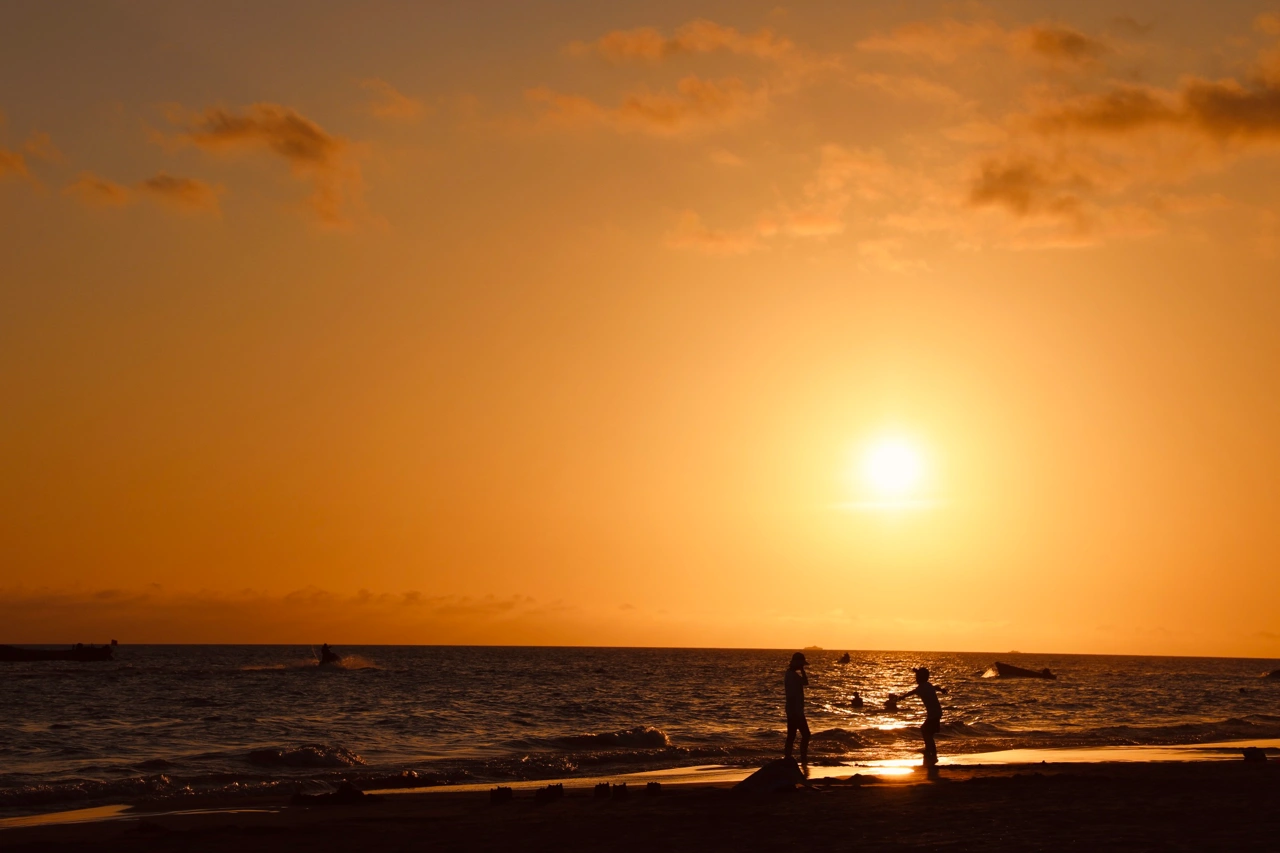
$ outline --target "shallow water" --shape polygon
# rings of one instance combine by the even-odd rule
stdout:
[[[199,793],[233,794],[321,787],[344,778],[372,787],[555,778],[710,764],[749,765],[781,753],[782,675],[790,651],[459,647],[343,647],[348,669],[317,668],[310,647],[250,646],[122,646],[114,663],[0,664],[0,813],[13,814],[112,802],[179,801]],[[808,716],[815,735],[810,758],[839,762],[914,757],[924,709],[912,698],[896,714],[882,710],[885,696],[914,686],[910,666],[928,664],[937,683],[949,687],[939,745],[942,756],[1000,750],[1189,743],[1280,737],[1280,681],[1260,677],[1280,664],[1274,660],[939,653],[853,652],[851,664],[840,665],[835,652],[811,652]],[[997,659],[1058,673],[1058,681],[985,679],[981,674]],[[862,710],[847,704],[854,689],[867,700]]]

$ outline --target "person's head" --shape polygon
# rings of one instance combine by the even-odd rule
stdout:
[[[798,652],[793,655],[788,669],[793,670],[797,670],[806,667],[807,663],[804,653]]]
[[[918,684],[923,684],[929,681],[930,674],[928,669],[925,667],[920,667],[913,670]]]

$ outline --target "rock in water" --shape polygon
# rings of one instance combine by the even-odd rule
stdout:
[[[736,785],[733,790],[748,793],[767,793],[794,790],[795,786],[806,781],[795,759],[784,758],[770,762]]]
[[[1247,747],[1242,750],[1244,760],[1248,762],[1264,762],[1268,759],[1265,753],[1261,748],[1255,747]]]

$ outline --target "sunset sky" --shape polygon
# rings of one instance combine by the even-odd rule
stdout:
[[[6,3],[0,33],[0,642],[472,643],[870,648],[1280,656],[1280,2],[463,2],[19,2]]]

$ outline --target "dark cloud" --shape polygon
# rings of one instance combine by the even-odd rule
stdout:
[[[221,189],[198,179],[173,176],[162,172],[131,187],[117,183],[88,172],[84,172],[64,189],[64,193],[92,207],[124,207],[141,198],[151,200],[170,208],[188,212],[218,212]]]
[[[1003,52],[1014,58],[1058,65],[1078,65],[1093,61],[1107,52],[1108,48],[1102,41],[1072,28],[1057,23],[1043,23],[1011,30],[991,20],[969,21],[943,19],[932,21],[918,21],[902,25],[889,33],[871,36],[859,42],[857,47],[864,51],[910,55],[941,63],[952,63],[977,51],[994,50]]]
[[[237,112],[223,107],[210,108],[199,114],[189,115],[180,110],[172,110],[170,119],[185,127],[180,140],[212,153],[238,150],[264,151],[284,160],[295,176],[310,183],[314,190],[307,203],[323,223],[336,226],[351,225],[351,208],[360,206],[363,184],[359,168],[345,140],[326,131],[318,124],[290,108],[271,103],[257,103]]]
[[[1083,62],[1097,58],[1106,53],[1106,47],[1103,43],[1076,30],[1061,25],[1052,24],[1032,26],[1023,31],[1022,36],[1026,42],[1027,49],[1033,53],[1054,61]]]
[[[360,637],[367,642],[545,642],[573,621],[573,610],[558,603],[544,604],[522,595],[473,597],[433,596],[416,591],[394,593],[363,590],[347,596],[311,586],[282,594],[254,591],[169,593],[154,585],[141,590],[115,589],[69,591],[0,589],[0,622],[13,642],[102,642],[113,637],[123,642],[261,642],[304,643],[337,636]]]
[[[1122,86],[1103,93],[1078,97],[1042,107],[1032,118],[1032,126],[1041,131],[1119,134],[1142,131],[1157,127],[1171,127],[1201,133],[1217,140],[1280,140],[1280,84],[1260,78],[1248,84],[1231,79],[1213,81],[1190,79],[1174,92],[1145,87]]]
[[[221,189],[198,179],[172,176],[163,172],[138,184],[138,190],[160,202],[183,210],[195,212],[218,212]]]

